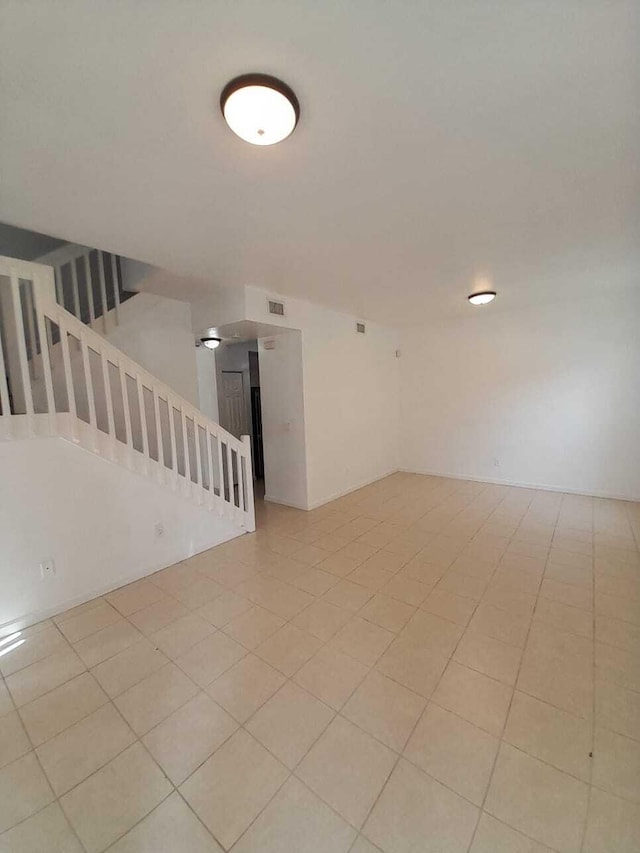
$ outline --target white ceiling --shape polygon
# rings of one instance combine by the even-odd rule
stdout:
[[[413,323],[469,309],[463,301],[477,275],[489,276],[507,305],[528,306],[604,287],[638,286],[639,25],[637,0],[226,0],[2,0],[0,7],[0,220],[205,278],[218,286],[252,284],[395,324]],[[296,90],[303,114],[293,137],[271,148],[248,146],[226,129],[216,101],[229,78],[256,69],[279,76]]]

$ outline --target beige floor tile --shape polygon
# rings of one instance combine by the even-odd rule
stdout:
[[[348,655],[325,648],[316,653],[294,676],[294,681],[306,690],[336,710],[341,708],[368,672],[368,667]]]
[[[632,651],[640,652],[640,627],[622,620],[596,614],[596,639],[600,642],[605,644]]]
[[[306,691],[289,681],[270,699],[263,705],[246,725],[247,729],[282,762],[291,769],[295,767],[330,722],[334,715],[333,710]]]
[[[166,600],[166,595],[154,584],[144,578],[106,595],[105,599],[119,612],[126,617],[160,601]]]
[[[86,667],[82,661],[74,651],[69,648],[57,652],[7,677],[6,682],[15,704],[19,707],[30,702],[61,685],[84,671]]]
[[[367,588],[348,579],[343,579],[333,587],[323,596],[323,600],[328,602],[348,611],[354,612],[360,609],[373,595],[373,590]]]
[[[181,792],[187,801],[214,836],[226,849],[230,848],[254,820],[285,781],[288,775],[286,768],[244,730],[239,730],[198,769],[181,787]]]
[[[412,617],[399,635],[400,639],[410,640],[424,646],[433,652],[448,657],[453,652],[463,633],[463,628],[459,625],[428,612],[419,609]]]
[[[593,596],[591,588],[580,587],[545,578],[542,583],[540,589],[540,596],[552,600],[558,601],[562,603],[589,611],[593,610]]]
[[[374,555],[379,549],[377,546],[371,545],[364,542],[355,541],[347,544],[343,547],[340,553],[352,559],[359,561],[359,563],[363,563]]]
[[[257,711],[285,682],[285,676],[254,655],[249,653],[206,688],[208,694],[239,722],[243,723]]]
[[[539,654],[545,657],[555,656],[564,660],[569,660],[573,658],[580,658],[592,662],[594,652],[593,643],[590,639],[541,623],[537,623],[532,626],[527,642],[527,655]]]
[[[463,626],[467,625],[476,607],[476,602],[468,598],[440,589],[436,589],[431,592],[423,603],[421,609]]]
[[[478,632],[512,645],[524,648],[530,625],[530,619],[516,614],[511,614],[492,605],[481,602],[469,624],[470,630]]]
[[[462,638],[454,654],[454,660],[506,684],[513,685],[515,682],[522,655],[522,650],[516,646],[510,645],[482,634],[468,630]]]
[[[550,580],[583,588],[592,592],[594,577],[592,568],[584,569],[576,567],[550,562],[546,566],[544,578]]]
[[[340,631],[330,642],[332,649],[344,652],[364,664],[370,666],[376,662],[395,638],[395,634],[381,627],[356,616],[346,625]]]
[[[596,728],[595,733],[592,784],[620,797],[640,803],[640,744],[636,741],[602,728]]]
[[[507,744],[502,744],[486,800],[485,807],[488,812],[526,835],[563,853],[579,853],[588,799],[588,786]]]
[[[143,639],[98,665],[91,670],[92,674],[111,698],[120,694],[163,666],[168,662],[168,658],[147,639]]]
[[[517,684],[519,690],[584,719],[591,719],[593,711],[593,668],[591,662],[574,657],[567,661],[560,657],[525,653]]]
[[[115,841],[163,800],[171,792],[171,785],[140,743],[134,744],[63,797],[60,802],[63,809],[88,852],[97,853]]]
[[[323,735],[311,749],[298,768],[297,775],[319,796],[330,805],[346,820],[357,828],[361,826],[387,779],[396,761],[396,754],[343,718],[337,716]]]
[[[514,590],[507,585],[498,583],[494,584],[492,583],[483,597],[484,602],[493,605],[510,613],[520,615],[529,618],[532,616],[536,603],[536,595]]]
[[[359,611],[358,616],[393,632],[399,632],[415,612],[415,607],[382,594],[378,593]]]
[[[296,579],[292,581],[293,585],[315,596],[320,596],[337,584],[338,578],[334,575],[316,568],[312,568],[307,571],[299,575]],[[324,557],[326,554],[317,549]]]
[[[356,832],[297,779],[291,778],[235,846],[234,853],[313,853],[348,853]]]
[[[144,736],[143,742],[174,785],[178,786],[188,778],[238,727],[238,723],[205,693],[199,693]]]
[[[374,845],[361,835],[357,839],[350,851],[350,853],[381,853],[380,848]]]
[[[478,814],[478,809],[401,758],[364,827],[363,834],[383,850],[394,853],[466,853],[472,837]]]
[[[14,709],[14,706],[7,688],[4,683],[4,681],[0,676],[0,718]]]
[[[424,709],[426,702],[424,698],[373,669],[343,708],[342,715],[397,752],[402,750],[410,734]]]
[[[218,632],[208,636],[176,659],[176,664],[194,681],[201,687],[206,687],[214,680],[242,658],[247,653],[245,648],[222,632]]]
[[[225,591],[225,587],[208,577],[199,576],[186,587],[178,590],[174,594],[176,599],[186,607],[191,610],[199,608],[205,603],[215,600],[219,596]]]
[[[332,637],[350,620],[351,616],[349,612],[325,601],[321,600],[315,602],[303,610],[292,620],[293,624],[315,637],[325,641]]]
[[[325,557],[321,562],[317,564],[320,569],[336,576],[344,578],[357,568],[365,560],[359,560],[352,557],[340,550]]]
[[[415,607],[421,605],[430,593],[432,586],[410,578],[398,575],[394,575],[380,590],[381,593],[397,600]]]
[[[592,749],[592,734],[590,721],[575,716],[516,690],[512,703],[504,735],[506,741],[535,757],[586,782],[590,781],[592,759],[588,756]]]
[[[236,589],[237,593],[248,598],[258,605],[287,620],[292,618],[312,602],[315,598],[307,593],[288,584],[269,577],[260,576],[255,579],[241,583]]]
[[[169,625],[176,620],[188,615],[188,609],[174,598],[164,598],[128,616],[128,620],[145,635],[149,636]]]
[[[448,570],[436,585],[435,590],[444,591],[465,597],[476,602],[479,602],[486,588],[486,581],[476,578],[458,571]]]
[[[0,853],[57,853],[84,853],[82,846],[73,832],[62,811],[57,803],[53,803],[16,826],[5,834],[0,836]]]
[[[88,776],[111,760],[135,740],[135,736],[112,704],[107,704],[40,746],[36,751],[43,768],[57,796],[61,796]]]
[[[22,707],[20,713],[24,725],[34,745],[38,746],[106,703],[108,698],[91,673],[82,673],[49,693]]]
[[[477,805],[481,805],[488,785],[499,743],[498,739],[452,713],[430,703],[415,729],[404,751],[405,757],[438,780]]]
[[[121,620],[87,637],[74,645],[75,650],[88,667],[92,667],[134,644],[142,637],[141,633],[126,620]]]
[[[500,736],[505,723],[513,691],[511,687],[452,660],[448,665],[432,697],[432,701],[444,708],[454,712],[461,717],[493,735]]]
[[[68,643],[59,630],[53,623],[49,623],[37,632],[25,631],[20,631],[15,640],[25,641],[8,653],[4,647],[4,653],[0,658],[0,672],[6,677],[56,652],[69,649]]]
[[[174,663],[169,663],[120,695],[114,701],[116,705],[134,731],[140,736],[144,734],[184,704],[198,692],[197,686]]]
[[[253,605],[249,600],[238,595],[232,591],[227,590],[213,600],[196,610],[194,613],[209,622],[217,628],[221,628],[229,622],[235,617],[249,610]]]
[[[109,849],[110,853],[222,853],[222,849],[200,822],[178,793],[173,793],[115,844]]]
[[[599,616],[603,616],[618,619],[640,628],[640,603],[635,599],[618,595],[608,595],[598,590],[596,597],[596,612]]]
[[[48,783],[33,752],[23,756],[0,770],[0,833],[12,827],[41,809],[53,800],[54,796]]]
[[[483,811],[469,853],[553,853],[551,849],[530,839]]]
[[[61,622],[58,627],[69,643],[75,643],[105,627],[121,620],[121,615],[106,601],[102,601],[98,606],[88,611]]]
[[[245,648],[253,650],[262,642],[277,631],[284,623],[284,619],[260,607],[255,606],[235,617],[223,627],[224,632],[242,644]]]
[[[562,630],[567,631],[591,639],[593,635],[593,618],[592,613],[555,601],[539,598],[534,615],[534,624],[542,622]]]
[[[593,788],[591,793],[583,853],[637,853],[640,834],[640,806]]]
[[[640,656],[632,650],[619,648],[596,642],[595,647],[595,653],[596,669],[599,675],[640,693]]]
[[[411,639],[400,637],[395,640],[376,665],[377,670],[413,691],[426,698],[430,697],[438,682],[447,664],[447,657],[433,651],[428,647]]]
[[[347,576],[347,579],[374,592],[378,591],[389,582],[394,573],[384,569],[377,565],[371,565],[370,561],[366,561]]]
[[[595,704],[597,725],[634,739],[640,741],[640,694],[625,687],[600,677],[596,677],[596,699]]]
[[[194,614],[189,614],[178,619],[151,635],[151,640],[165,655],[174,660],[182,655],[206,637],[214,633],[214,627],[204,619]]]
[[[287,624],[259,645],[255,650],[255,654],[288,677],[293,676],[307,660],[311,658],[322,645],[322,641],[292,624]]]
[[[17,712],[11,711],[0,718],[0,769],[30,751],[32,747],[22,724],[20,717]]]

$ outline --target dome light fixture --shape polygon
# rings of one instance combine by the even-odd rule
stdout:
[[[289,136],[297,125],[300,115],[300,107],[296,96],[289,86],[272,76],[258,73],[250,73],[235,78],[226,85],[221,93],[220,104],[223,116],[231,130],[243,140],[252,144],[266,146],[280,142]]]
[[[484,305],[489,303],[493,301],[497,295],[495,291],[483,291],[470,294],[467,298],[470,303],[474,305]]]
[[[213,337],[204,337],[200,339],[202,345],[207,348],[211,350],[217,349],[220,345],[221,339]]]

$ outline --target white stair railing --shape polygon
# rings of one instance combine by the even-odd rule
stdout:
[[[117,255],[77,244],[66,244],[37,259],[37,263],[54,267],[56,301],[76,317],[95,329],[105,334],[119,322],[120,303],[131,295],[123,291],[119,258]]]
[[[74,441],[92,452],[131,469],[227,517],[246,530],[255,530],[250,437],[235,438],[56,302],[53,268],[0,256],[0,439],[56,435]]]

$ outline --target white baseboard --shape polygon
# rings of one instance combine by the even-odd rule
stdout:
[[[141,579],[146,578],[164,569],[195,556],[203,551],[198,551],[182,560],[167,562],[162,561],[157,566],[140,574],[136,573],[124,576],[92,591],[73,598],[49,608],[33,612],[0,625],[0,637],[9,633],[27,628],[40,622],[61,614],[68,610],[92,600]],[[212,548],[244,535],[246,531],[242,531],[237,534],[228,536],[216,543]],[[210,548],[204,548],[204,552]]]
[[[310,504],[304,505],[282,500],[272,496],[265,494],[264,499],[266,501],[298,509],[305,511],[309,511],[320,507],[332,501],[345,496],[385,478],[397,472],[399,468],[393,468],[387,472],[366,480],[339,492],[323,498]]]
[[[443,478],[491,484],[508,486],[584,496],[636,502],[640,500],[640,494],[635,496],[596,491],[587,491],[568,487],[537,483],[531,483],[500,478],[484,477],[477,477],[472,475],[438,471],[430,469],[410,468],[403,467],[399,469],[403,472],[439,477]]]
[[[353,486],[312,503],[308,508],[312,510],[352,493],[358,490],[381,480],[398,472],[399,468],[394,468],[386,472],[361,482]]]

